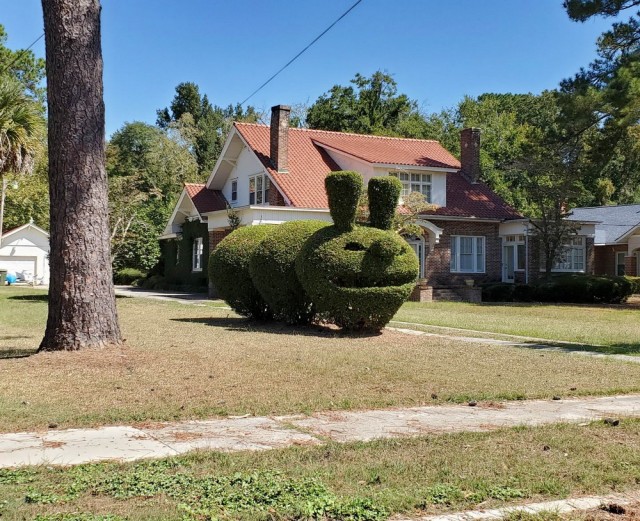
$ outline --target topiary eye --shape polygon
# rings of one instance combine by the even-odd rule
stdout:
[[[345,250],[350,251],[366,251],[367,249],[365,246],[359,243],[355,242],[348,242],[344,247]]]

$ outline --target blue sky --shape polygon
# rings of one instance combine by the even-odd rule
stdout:
[[[335,84],[347,84],[357,71],[367,76],[379,68],[393,74],[400,91],[417,100],[428,113],[453,106],[466,94],[475,96],[485,92],[537,92],[556,87],[561,79],[571,76],[595,57],[595,38],[611,25],[611,20],[594,20],[581,24],[569,21],[560,0],[365,0],[283,73],[248,102],[267,111],[273,104],[311,103]],[[214,104],[225,105],[241,101],[314,38],[355,1],[348,0],[103,0],[102,32],[105,67],[105,100],[107,111],[107,136],[129,121],[140,120],[154,123],[156,109],[169,105],[178,82],[195,81]],[[25,48],[43,32],[40,0],[0,0],[0,21],[9,33],[8,47]],[[37,55],[44,56],[44,45],[42,40],[33,48]]]

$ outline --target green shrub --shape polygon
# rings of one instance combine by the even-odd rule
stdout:
[[[134,268],[124,268],[117,271],[114,275],[114,283],[120,285],[130,285],[137,281],[141,280],[145,277],[145,273],[138,269]]]
[[[310,323],[314,317],[314,309],[311,302],[297,278],[295,270],[295,260],[306,240],[315,232],[328,224],[320,221],[292,221],[275,227],[266,239],[262,240],[254,250],[249,263],[249,271],[254,285],[271,309],[276,319],[295,324]]]
[[[221,298],[225,300],[233,310],[244,316],[260,319],[267,319],[271,317],[271,310],[252,282],[249,269],[249,264],[251,256],[262,239],[274,232],[275,227],[270,225],[257,225],[239,228],[223,239],[212,252],[209,258],[209,277]]]
[[[530,301],[561,303],[617,303],[624,302],[633,292],[633,283],[624,277],[597,276],[577,274],[560,275],[533,285],[518,285],[501,283],[485,285],[482,289],[482,300],[489,302],[532,302]]]
[[[334,222],[335,227],[343,231],[348,231],[352,229],[355,224],[356,215],[363,184],[362,177],[359,173],[352,171],[339,171],[328,174],[325,180],[325,187],[328,198],[331,216]]]
[[[640,277],[626,276],[625,275],[625,279],[631,284],[632,288],[632,294],[640,294]]]
[[[482,301],[489,302],[513,302],[514,298],[514,292],[515,288],[513,284],[503,283],[495,283],[493,284],[487,284],[482,286]]]
[[[370,220],[371,226],[384,230],[391,230],[397,206],[402,189],[402,183],[398,178],[391,176],[373,177],[368,184],[368,198],[370,213]]]
[[[419,271],[419,262],[413,250],[398,234],[373,228],[357,226],[347,233],[331,225],[314,233],[304,245],[296,261],[296,272],[299,280],[319,312],[323,317],[348,330],[379,330],[385,326],[413,290]]]

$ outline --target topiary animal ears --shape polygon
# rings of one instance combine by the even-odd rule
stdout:
[[[357,208],[363,185],[362,177],[358,172],[352,171],[338,171],[328,174],[325,180],[325,188],[327,193],[330,211],[331,216],[337,229],[341,231],[348,231],[352,230],[355,224]]]
[[[371,226],[384,230],[390,230],[393,225],[393,221],[402,188],[402,184],[399,179],[393,176],[382,176],[378,177],[374,177],[369,181],[368,188],[368,195]]]

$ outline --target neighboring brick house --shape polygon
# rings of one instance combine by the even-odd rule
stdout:
[[[457,160],[436,141],[363,135],[305,129],[289,128],[290,107],[280,105],[272,108],[271,126],[235,122],[209,179],[202,185],[187,184],[160,240],[167,243],[181,241],[180,250],[190,255],[194,272],[205,274],[208,255],[229,231],[227,205],[234,208],[242,221],[242,225],[275,224],[293,220],[314,219],[331,222],[324,185],[327,173],[338,170],[354,170],[362,173],[365,184],[374,176],[395,175],[403,182],[403,195],[416,191],[422,192],[435,209],[424,213],[418,223],[424,231],[422,236],[407,238],[419,257],[421,285],[438,288],[462,287],[480,282],[528,280],[523,263],[531,273],[540,267],[532,261],[521,263],[524,250],[531,259],[527,230],[530,223],[480,181],[480,133],[478,129],[466,129],[461,132],[461,161]],[[203,250],[204,241],[191,236],[187,245],[181,228],[187,221],[198,221],[207,232],[208,251]],[[176,255],[167,245],[163,247],[166,274],[176,279],[172,265],[184,261],[184,255]],[[586,258],[580,271],[587,270]]]
[[[591,222],[595,224],[594,256],[594,273],[600,275],[623,275],[640,276],[640,204],[631,204],[627,205],[575,208],[567,219],[582,222]]]

